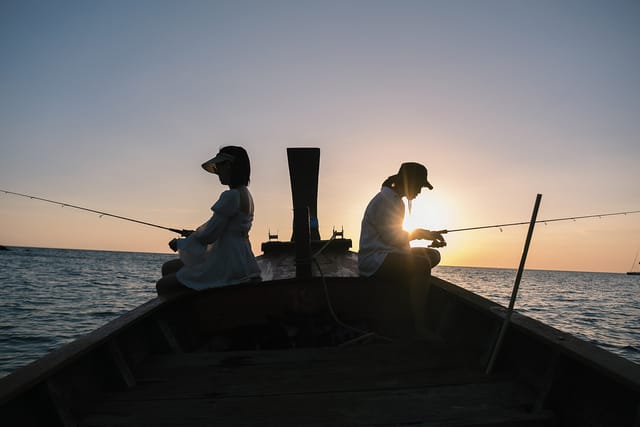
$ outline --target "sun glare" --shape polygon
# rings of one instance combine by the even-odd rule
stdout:
[[[441,230],[449,228],[454,225],[456,219],[452,213],[451,206],[441,195],[431,194],[421,194],[413,201],[411,214],[407,208],[403,224],[403,228],[408,231],[418,228],[423,228],[431,230]]]

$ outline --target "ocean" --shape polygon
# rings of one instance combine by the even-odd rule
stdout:
[[[0,251],[0,378],[68,342],[96,329],[155,296],[155,282],[159,278],[161,265],[175,255],[142,253],[12,247],[10,251]],[[640,277],[623,274],[528,270],[523,275],[515,308],[519,312],[592,342],[605,349],[640,364]],[[507,269],[437,266],[433,274],[506,306],[509,302],[516,271]]]

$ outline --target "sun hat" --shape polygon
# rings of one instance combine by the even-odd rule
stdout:
[[[235,158],[233,155],[220,151],[215,157],[209,160],[202,164],[202,168],[211,173],[217,174],[217,165],[224,162],[228,161],[233,162]]]

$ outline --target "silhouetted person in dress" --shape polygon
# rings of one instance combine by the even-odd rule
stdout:
[[[221,184],[226,185],[230,188],[223,192],[212,207],[213,214],[210,219],[185,238],[173,239],[169,244],[171,249],[179,252],[180,258],[164,264],[162,270],[163,277],[158,281],[156,287],[159,295],[186,288],[197,290],[231,285],[260,279],[260,270],[251,248],[248,234],[252,224],[254,212],[253,200],[248,188],[250,176],[250,162],[246,152],[242,147],[228,146],[222,148],[216,156],[202,165],[205,170],[218,176]]]

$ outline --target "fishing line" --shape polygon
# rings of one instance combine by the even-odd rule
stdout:
[[[47,199],[25,194],[4,190],[0,190],[3,193],[27,198],[41,201],[53,204],[59,205],[62,207],[68,207],[97,214],[101,217],[106,216],[115,218],[140,224],[170,231],[180,234],[184,236],[188,235],[191,231],[183,229],[181,230],[174,228],[167,227],[135,219],[113,214],[88,208],[62,202]]]
[[[610,213],[599,214],[580,216],[558,218],[539,220],[535,221],[535,223],[545,223],[562,221],[586,219],[589,218],[598,218],[610,216],[624,215],[640,213],[640,209],[635,211],[630,211]],[[520,222],[500,224],[455,229],[449,230],[441,230],[440,233],[444,234],[448,233],[493,228],[499,228],[530,224],[529,220],[528,221]]]

